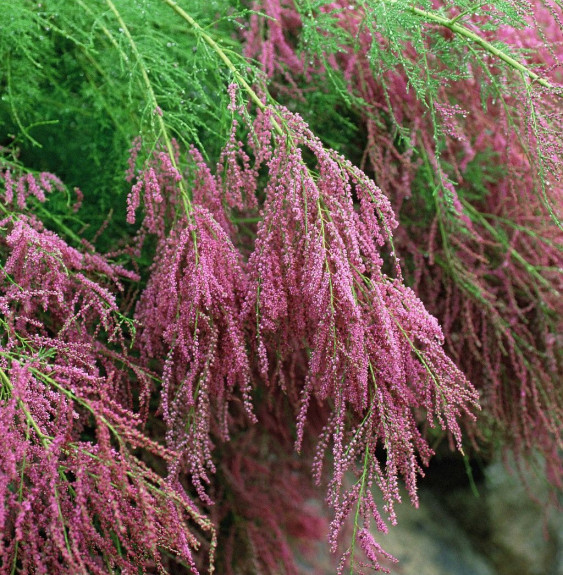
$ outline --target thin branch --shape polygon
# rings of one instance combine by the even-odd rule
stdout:
[[[453,32],[479,45],[486,51],[503,61],[515,70],[528,77],[542,86],[548,89],[553,90],[557,89],[550,82],[544,79],[517,60],[513,58],[477,34],[466,27],[457,23],[456,18],[452,19],[446,18],[434,13],[411,6],[409,10],[413,13],[429,21],[437,23],[447,28]]]
[[[153,111],[159,110],[158,102],[141,55],[138,50],[137,46],[124,20],[112,0],[105,0],[108,6],[115,16],[129,43],[132,51],[138,63],[142,78],[149,96]],[[160,113],[156,113],[156,117],[161,131],[170,160],[175,169],[180,173],[176,162],[174,149],[166,126]],[[192,207],[189,195],[182,180],[180,180],[179,185],[181,191],[185,209],[187,215],[192,214]]]
[[[200,25],[197,21],[193,18],[181,7],[173,0],[164,0],[164,2],[172,8],[177,14],[183,18],[211,49],[216,53],[226,66],[232,73],[248,94],[250,98],[262,112],[268,108],[237,69],[232,61],[221,47]],[[271,120],[274,128],[279,135],[284,137],[284,132],[277,121],[272,118]],[[106,0],[108,3],[112,0]]]

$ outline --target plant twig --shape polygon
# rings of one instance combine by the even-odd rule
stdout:
[[[542,86],[553,91],[556,87],[521,63],[496,47],[491,43],[466,27],[456,22],[457,18],[449,19],[434,13],[411,6],[409,10],[413,13],[429,21],[434,22],[443,26],[455,33],[479,45],[486,51],[503,61],[515,70],[528,77]]]
[[[109,8],[114,14],[130,45],[132,51],[139,66],[143,81],[147,90],[149,96],[153,111],[160,110],[155,93],[142,57],[132,36],[127,25],[112,0],[105,0]],[[180,173],[176,162],[174,149],[166,126],[160,113],[155,113],[168,154],[174,168]],[[189,195],[182,180],[180,180],[179,185],[181,191],[185,209],[187,215],[192,214],[192,207]]]
[[[237,80],[248,94],[250,98],[262,112],[268,108],[237,69],[232,61],[221,47],[201,26],[201,25],[173,0],[163,0],[168,5],[192,27],[203,40],[219,57],[233,74]],[[284,132],[277,121],[272,118],[272,124],[275,130],[280,136],[284,136]],[[106,0],[108,3],[112,0]]]

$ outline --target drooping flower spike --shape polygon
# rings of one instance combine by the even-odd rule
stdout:
[[[553,348],[561,328],[561,229],[554,221],[562,201],[562,151],[561,74],[563,32],[561,8],[550,2],[520,2],[479,6],[465,12],[448,2],[421,9],[406,3],[378,3],[320,2],[311,13],[292,0],[269,0],[260,7],[271,19],[254,14],[245,33],[247,56],[258,57],[275,90],[283,95],[289,75],[293,81],[292,99],[299,99],[303,78],[308,84],[320,77],[330,81],[335,71],[346,85],[349,93],[360,98],[365,167],[386,193],[401,221],[393,239],[404,261],[405,278],[443,326],[447,353],[482,392],[484,409],[483,426],[487,422],[520,454],[542,452],[552,468],[550,474],[556,485],[563,481],[560,459],[563,398],[560,391],[561,356]],[[465,429],[482,440],[479,428],[470,423]],[[498,45],[507,58],[490,46],[495,41],[504,43]],[[324,31],[317,27],[313,16],[324,23]],[[326,55],[319,50],[323,46],[332,47]]]
[[[159,566],[162,573],[172,557],[188,566],[192,573],[197,573],[196,557],[200,564],[206,563],[200,550],[202,539],[208,541],[208,550],[213,555],[214,528],[183,489],[175,489],[145,461],[173,461],[178,455],[152,439],[144,430],[153,376],[128,355],[130,337],[116,299],[125,281],[135,280],[137,276],[88,249],[85,253],[68,245],[60,236],[45,229],[35,216],[25,214],[28,189],[42,203],[46,197],[32,190],[46,188],[53,176],[25,174],[18,179],[27,183],[20,195],[22,199],[14,206],[7,190],[4,206],[7,215],[0,224],[0,252],[2,259],[0,279],[0,417],[2,427],[0,473],[0,572],[4,573],[106,573],[110,570],[137,571]],[[5,173],[6,188],[11,178]]]

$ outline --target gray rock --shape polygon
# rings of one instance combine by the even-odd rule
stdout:
[[[399,525],[390,528],[388,534],[375,533],[376,539],[384,549],[399,559],[398,565],[390,565],[392,574],[401,575],[563,575],[563,515],[556,509],[545,505],[551,488],[540,473],[511,473],[502,462],[498,461],[486,467],[484,481],[479,484],[479,497],[471,491],[468,480],[466,486],[440,485],[430,488],[422,483],[419,493],[420,505],[416,510],[408,501],[408,495],[403,496],[404,503],[395,507]],[[334,567],[324,543],[318,547],[319,552],[312,563],[302,563],[300,572],[333,575]]]
[[[488,516],[490,536],[490,553],[496,565],[499,575],[511,575],[515,573],[523,575],[563,575],[563,515],[552,507],[548,509],[545,505],[548,495],[549,487],[541,475],[529,471],[523,472],[524,483],[518,474],[509,472],[503,463],[498,462],[489,466],[486,472],[486,486],[485,503]]]
[[[393,573],[408,575],[496,575],[492,564],[478,553],[455,518],[446,511],[444,505],[429,491],[420,491],[420,505],[417,509],[405,502],[396,508],[398,521],[398,525],[390,530],[388,534],[378,536],[378,540],[385,549],[399,559],[399,564],[393,569]]]

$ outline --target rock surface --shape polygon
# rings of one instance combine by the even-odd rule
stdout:
[[[454,516],[445,509],[443,503],[430,491],[422,490],[420,494],[420,505],[418,509],[407,503],[400,505],[397,509],[398,526],[390,529],[389,533],[378,538],[383,548],[399,559],[399,563],[393,568],[392,573],[404,575],[496,575],[492,563],[480,555]]]
[[[377,539],[384,549],[399,559],[399,563],[391,567],[391,573],[399,575],[563,575],[563,514],[553,506],[545,508],[550,488],[540,475],[529,472],[513,473],[499,460],[486,467],[477,484],[478,498],[470,487],[468,478],[461,482],[452,482],[451,478],[422,484],[419,493],[421,506],[416,510],[405,495],[403,504],[396,507],[398,526],[389,528],[389,534],[377,534]],[[304,574],[333,575],[335,571],[325,546],[319,546],[319,554],[312,563],[307,561],[302,564]]]

